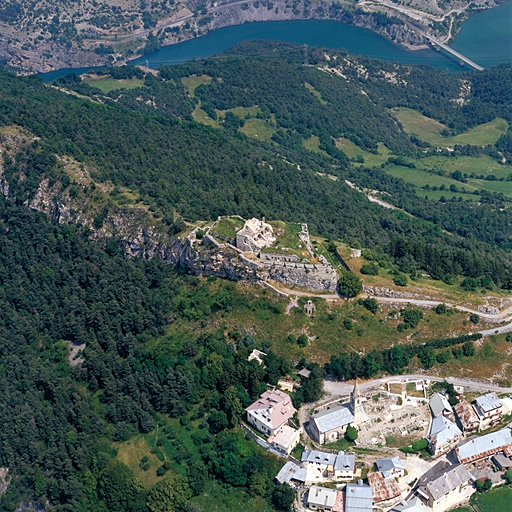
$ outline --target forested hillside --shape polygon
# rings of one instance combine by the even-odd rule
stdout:
[[[379,173],[362,166],[355,169],[336,143],[341,136],[373,152],[383,141],[398,155],[421,156],[421,149],[385,108],[406,105],[430,114],[438,97],[437,112],[456,131],[499,116],[510,119],[509,105],[494,98],[503,93],[503,84],[484,98],[482,85],[470,88],[471,99],[461,105],[453,100],[474,75],[457,76],[425,69],[402,67],[369,60],[357,61],[341,53],[332,56],[343,68],[344,80],[322,69],[301,66],[301,53],[285,44],[281,54],[267,44],[268,52],[261,57],[233,56],[164,69],[158,77],[148,76],[143,88],[110,92],[110,97],[117,100],[106,105],[78,99],[43,85],[36,78],[15,78],[5,73],[1,75],[2,124],[19,124],[40,138],[43,151],[70,156],[93,165],[98,180],[107,180],[136,190],[150,207],[170,223],[179,216],[189,221],[236,213],[246,217],[263,215],[296,222],[307,220],[313,232],[385,252],[398,260],[412,258],[417,266],[440,280],[460,274],[473,277],[489,274],[498,286],[511,287],[509,257],[506,252],[511,248],[510,209],[500,207],[504,201],[498,198],[469,204],[448,203],[442,207],[418,196],[413,188],[387,174]],[[400,205],[427,223],[369,204],[363,195],[345,185],[343,178],[390,193]],[[270,141],[257,141],[239,132],[245,120],[231,111],[258,107],[256,117],[271,118],[276,125]],[[217,130],[188,120],[200,107],[219,117]],[[185,92],[186,77],[205,75],[212,80],[196,87],[193,95]],[[85,85],[68,79],[62,83],[108,102],[108,98]],[[488,91],[497,77],[502,79],[510,73],[509,66],[487,72]],[[318,151],[306,150],[305,141],[317,138]],[[384,77],[392,68],[396,76],[392,84]],[[320,172],[335,175],[337,182],[316,174]],[[439,227],[462,236],[458,238],[442,232]],[[246,54],[251,48],[244,44],[239,51]],[[320,64],[323,52],[315,53]],[[148,112],[148,99],[155,104]],[[248,80],[252,87],[241,87]],[[471,108],[480,113],[472,117]]]
[[[2,138],[0,221],[0,363],[1,409],[0,466],[9,468],[7,492],[0,498],[0,510],[13,511],[22,503],[48,504],[56,510],[107,512],[178,510],[210,510],[205,496],[235,499],[231,509],[288,510],[291,497],[273,484],[277,462],[245,438],[237,425],[245,407],[270,385],[291,371],[291,361],[273,352],[252,326],[242,333],[222,316],[234,311],[263,322],[284,312],[277,300],[243,294],[231,282],[211,291],[212,282],[180,274],[160,260],[127,260],[115,238],[93,243],[87,237],[121,201],[149,210],[173,238],[188,223],[234,214],[308,223],[311,234],[367,249],[366,255],[412,276],[422,272],[446,282],[470,278],[475,287],[512,289],[511,197],[490,185],[506,186],[510,148],[510,66],[456,76],[427,69],[405,67],[318,50],[311,53],[311,66],[302,66],[302,50],[289,45],[243,45],[220,58],[163,69],[155,76],[128,68],[81,80],[75,75],[47,85],[37,78],[0,73],[0,125],[26,134],[27,144],[14,147]],[[43,181],[58,184],[70,196],[100,189],[104,202],[91,227],[50,224],[50,219],[27,208]],[[382,370],[399,371],[423,351],[417,339],[398,364],[393,364],[395,354],[382,346],[363,359],[354,352],[333,355],[329,369],[339,376],[372,375]],[[402,170],[438,177],[460,188],[437,190],[445,200],[428,197],[430,191],[397,176]],[[295,406],[318,399],[324,369],[311,363],[312,377],[293,396]],[[437,146],[425,139],[448,141],[479,136],[468,130],[496,120],[491,142]],[[408,108],[431,132],[410,133],[399,119],[396,108]],[[376,314],[376,301],[358,306],[356,336],[364,340],[364,317]],[[83,186],[63,163],[66,157],[91,174],[95,181]],[[368,189],[402,209],[388,210],[367,200]],[[254,346],[266,350],[265,367],[246,360]],[[432,340],[429,353],[473,338]],[[294,335],[286,340],[299,355],[309,339]],[[326,330],[338,316],[319,307]],[[498,169],[493,179],[477,167],[484,161]],[[476,167],[472,172],[447,165],[464,161]],[[118,80],[131,80],[132,89],[114,87]],[[344,311],[343,329],[352,331],[352,321]],[[389,319],[371,317],[374,328]],[[420,322],[422,311],[412,310]]]

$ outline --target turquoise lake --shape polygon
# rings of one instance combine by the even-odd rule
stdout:
[[[369,30],[344,24],[336,21],[308,20],[248,23],[241,25],[221,28],[202,37],[164,47],[153,53],[132,61],[131,64],[143,64],[147,61],[150,67],[157,68],[161,65],[179,64],[188,60],[207,57],[219,53],[240,42],[253,39],[275,40],[333,48],[342,48],[351,53],[409,64],[421,64],[457,72],[465,69],[444,53],[431,50],[410,51]],[[488,67],[512,61],[512,1],[498,7],[475,14],[464,23],[452,46],[458,51],[484,67]],[[40,75],[46,82],[73,71],[82,72],[92,68],[71,69],[64,69]]]

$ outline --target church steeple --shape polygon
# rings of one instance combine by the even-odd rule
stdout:
[[[363,420],[364,416],[364,410],[362,404],[362,397],[359,388],[357,380],[356,381],[353,390],[350,397],[350,404],[355,420],[356,425],[360,424]]]

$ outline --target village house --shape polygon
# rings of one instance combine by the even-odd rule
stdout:
[[[269,438],[269,442],[272,442],[273,447],[282,454],[289,455],[293,450],[299,443],[302,429],[298,430],[288,425],[283,425],[279,433],[273,438]]]
[[[306,501],[307,506],[313,510],[332,511],[336,511],[335,506],[337,501],[338,495],[338,491],[335,490],[317,486],[311,486],[307,494]]]
[[[501,453],[498,454],[492,457],[492,462],[502,471],[512,470],[512,460],[511,458],[506,456]]]
[[[461,400],[459,403],[454,406],[454,410],[457,417],[462,427],[464,432],[475,432],[479,430],[480,426],[480,420],[475,410],[471,404],[465,400]]]
[[[496,454],[502,452],[508,457],[512,455],[512,437],[509,427],[499,431],[490,433],[480,437],[474,437],[456,447],[455,452],[458,461],[463,464],[473,462]]]
[[[390,457],[379,459],[375,462],[376,470],[383,473],[384,477],[392,476],[398,478],[399,478],[405,475],[406,469],[399,456],[393,456],[395,457]]]
[[[305,449],[302,455],[301,461],[306,470],[306,482],[319,482],[327,480],[341,480],[354,478],[355,470],[355,455],[340,451],[336,454],[314,450]]]
[[[442,415],[439,415],[433,419],[429,436],[427,438],[429,450],[432,455],[436,457],[448,452],[456,446],[463,438],[463,433],[451,420]]]
[[[480,397],[475,400],[475,409],[480,421],[480,430],[482,430],[494,422],[501,421],[503,410],[503,403],[494,392],[492,392]]]
[[[298,465],[291,461],[288,461],[281,469],[277,475],[275,480],[280,484],[287,483],[293,487],[298,484],[305,483],[306,479],[306,469]]]
[[[373,493],[372,488],[368,485],[363,484],[363,480],[360,480],[355,484],[348,483],[345,488],[345,512],[372,512],[373,508]]]
[[[363,400],[357,382],[356,382],[350,398],[350,402],[346,404],[340,405],[314,415],[310,417],[309,426],[309,431],[313,439],[320,444],[334,442],[338,439],[342,438],[346,430],[349,425],[357,427],[367,420],[367,416],[362,404]]]
[[[435,393],[432,397],[429,402],[429,406],[431,410],[433,418],[436,418],[442,415],[449,418],[453,418],[453,409],[446,397],[439,393]]]
[[[280,389],[284,391],[293,392],[296,388],[300,387],[300,384],[291,378],[287,376],[278,381],[278,384],[277,384]]]
[[[418,493],[426,500],[426,504],[435,511],[448,501],[455,495],[465,494],[473,486],[473,478],[470,472],[461,464],[451,467],[438,477],[418,489]]]
[[[386,476],[380,471],[368,475],[368,482],[372,489],[373,495],[373,500],[376,504],[384,501],[388,501],[397,497],[401,494],[396,478],[393,476]]]
[[[292,404],[290,396],[283,392],[278,390],[272,391],[268,390],[262,394],[258,400],[246,408],[248,423],[267,436],[274,436],[281,432],[284,426],[292,418],[296,411]]]

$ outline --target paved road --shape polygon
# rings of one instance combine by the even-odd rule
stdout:
[[[512,387],[502,387],[480,381],[450,377],[444,378],[422,374],[410,374],[406,375],[390,376],[377,379],[371,381],[359,382],[359,387],[362,392],[370,389],[379,387],[386,382],[398,379],[417,380],[423,379],[438,382],[446,381],[454,385],[477,391],[493,391],[501,393],[512,393]],[[345,396],[350,394],[353,390],[354,384],[349,382],[332,380],[328,378],[324,380],[324,390],[332,396]]]

